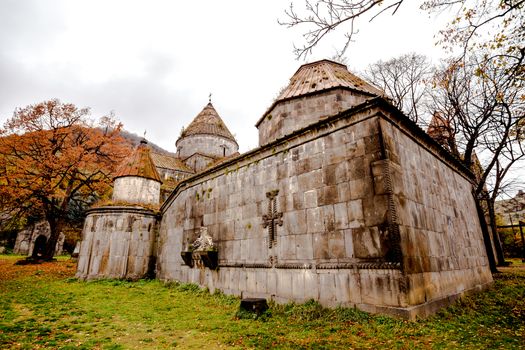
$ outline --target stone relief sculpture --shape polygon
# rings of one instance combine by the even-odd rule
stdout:
[[[195,251],[208,251],[215,250],[216,248],[213,242],[212,238],[208,233],[207,227],[201,227],[199,233],[199,237],[195,240],[191,246],[192,250]]]
[[[181,257],[185,264],[191,268],[195,266],[201,268],[207,267],[214,270],[218,268],[218,253],[217,248],[213,241],[212,237],[208,233],[207,227],[201,227],[199,230],[199,236],[185,251],[181,251]]]

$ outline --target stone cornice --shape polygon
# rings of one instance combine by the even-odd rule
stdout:
[[[158,216],[159,214],[153,210],[149,209],[139,206],[104,206],[100,207],[92,208],[86,210],[86,215],[95,214],[102,214],[119,213],[117,214],[126,213],[131,213],[152,216]]]

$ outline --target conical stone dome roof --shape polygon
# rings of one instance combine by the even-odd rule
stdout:
[[[385,96],[384,92],[350,72],[345,65],[329,60],[325,59],[302,65],[290,79],[288,86],[286,86],[272,104],[258,121],[256,124],[257,128],[265,117],[275,106],[281,102],[293,99],[320,93],[337,88],[341,88],[356,91],[366,96]]]
[[[236,143],[235,139],[213,106],[210,101],[204,108],[195,118],[186,129],[183,130],[179,139],[192,135],[207,134],[211,135],[220,136],[230,140]]]
[[[288,86],[281,92],[276,101],[284,100],[309,94],[337,87],[342,87],[360,91],[368,94],[381,96],[385,94],[382,91],[348,71],[345,65],[326,59],[302,65],[292,77]]]
[[[130,156],[125,159],[118,169],[114,178],[129,176],[135,176],[150,179],[161,182],[160,177],[150,155],[150,151],[146,140],[142,140],[139,145]]]

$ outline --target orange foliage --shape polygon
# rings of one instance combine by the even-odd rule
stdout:
[[[108,191],[115,168],[121,160],[130,153],[130,144],[120,136],[121,124],[117,124],[111,117],[103,117],[97,125],[88,118],[89,109],[79,109],[72,104],[64,104],[57,100],[51,100],[16,110],[13,117],[7,121],[0,131],[0,197],[3,211],[12,214],[40,214],[50,222],[52,232],[59,227],[65,216],[72,200],[83,201],[99,197]]]

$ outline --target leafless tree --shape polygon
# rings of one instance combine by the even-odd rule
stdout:
[[[389,1],[375,0],[319,0],[315,1],[309,0],[304,0],[304,8],[299,11],[294,7],[294,2],[290,3],[289,7],[285,12],[285,19],[279,21],[280,24],[288,27],[305,26],[307,28],[303,35],[305,43],[298,47],[294,45],[294,52],[298,58],[304,57],[308,56],[319,42],[324,39],[326,35],[345,25],[345,40],[335,56],[342,57],[349,45],[353,37],[357,32],[355,23],[360,17],[370,13],[375,17],[384,12],[389,11],[394,14],[403,2],[403,0],[393,0]],[[380,8],[378,7],[384,3],[384,7]]]
[[[455,132],[457,144],[466,167],[477,172],[475,158],[476,153],[483,161],[483,170],[479,175],[478,183],[475,192],[478,194],[482,193],[487,184],[487,179],[491,176],[495,176],[496,168],[498,174],[505,175],[514,163],[524,158],[522,145],[524,128],[525,112],[525,82],[512,75],[507,75],[505,69],[491,61],[484,61],[484,54],[473,56],[467,61],[460,63],[456,60],[449,60],[448,65],[435,73],[433,96],[433,108],[452,123]],[[498,179],[492,192],[498,192],[497,184],[502,181]]]
[[[510,170],[525,159],[525,148],[523,144],[525,131],[525,82],[516,75],[508,74],[508,68],[494,60],[486,61],[486,53],[471,56],[466,60],[451,59],[446,66],[436,72],[434,81],[433,98],[433,108],[451,123],[456,139],[456,143],[463,162],[476,176],[474,195],[488,212],[492,229],[496,233],[494,206],[497,197],[508,184],[505,180]],[[503,253],[499,250],[500,260]]]
[[[410,53],[385,61],[379,61],[368,66],[365,70],[363,75],[365,79],[372,83],[382,90],[391,98],[391,102],[399,109],[405,112],[408,117],[418,124],[424,124],[423,115],[425,110],[423,105],[428,98],[429,89],[427,87],[432,77],[432,67],[428,60],[425,56],[414,53]]]
[[[501,59],[507,60],[509,65],[516,71],[523,70],[523,62],[525,58],[525,15],[523,10],[525,6],[525,0],[429,0],[420,2],[421,9],[437,15],[449,10],[452,16],[447,27],[440,31],[441,36],[440,43],[448,49],[461,48],[464,57],[471,49],[479,49],[490,50],[489,58],[497,56]],[[298,0],[291,3],[279,23],[288,27],[299,27],[306,28],[303,32],[304,43],[293,48],[297,58],[308,56],[317,45],[329,34],[336,31],[341,31],[345,33],[345,38],[338,51],[339,57],[345,53],[358,29],[357,19],[373,20],[383,13],[395,14],[405,0]],[[487,35],[490,29],[491,35]]]

